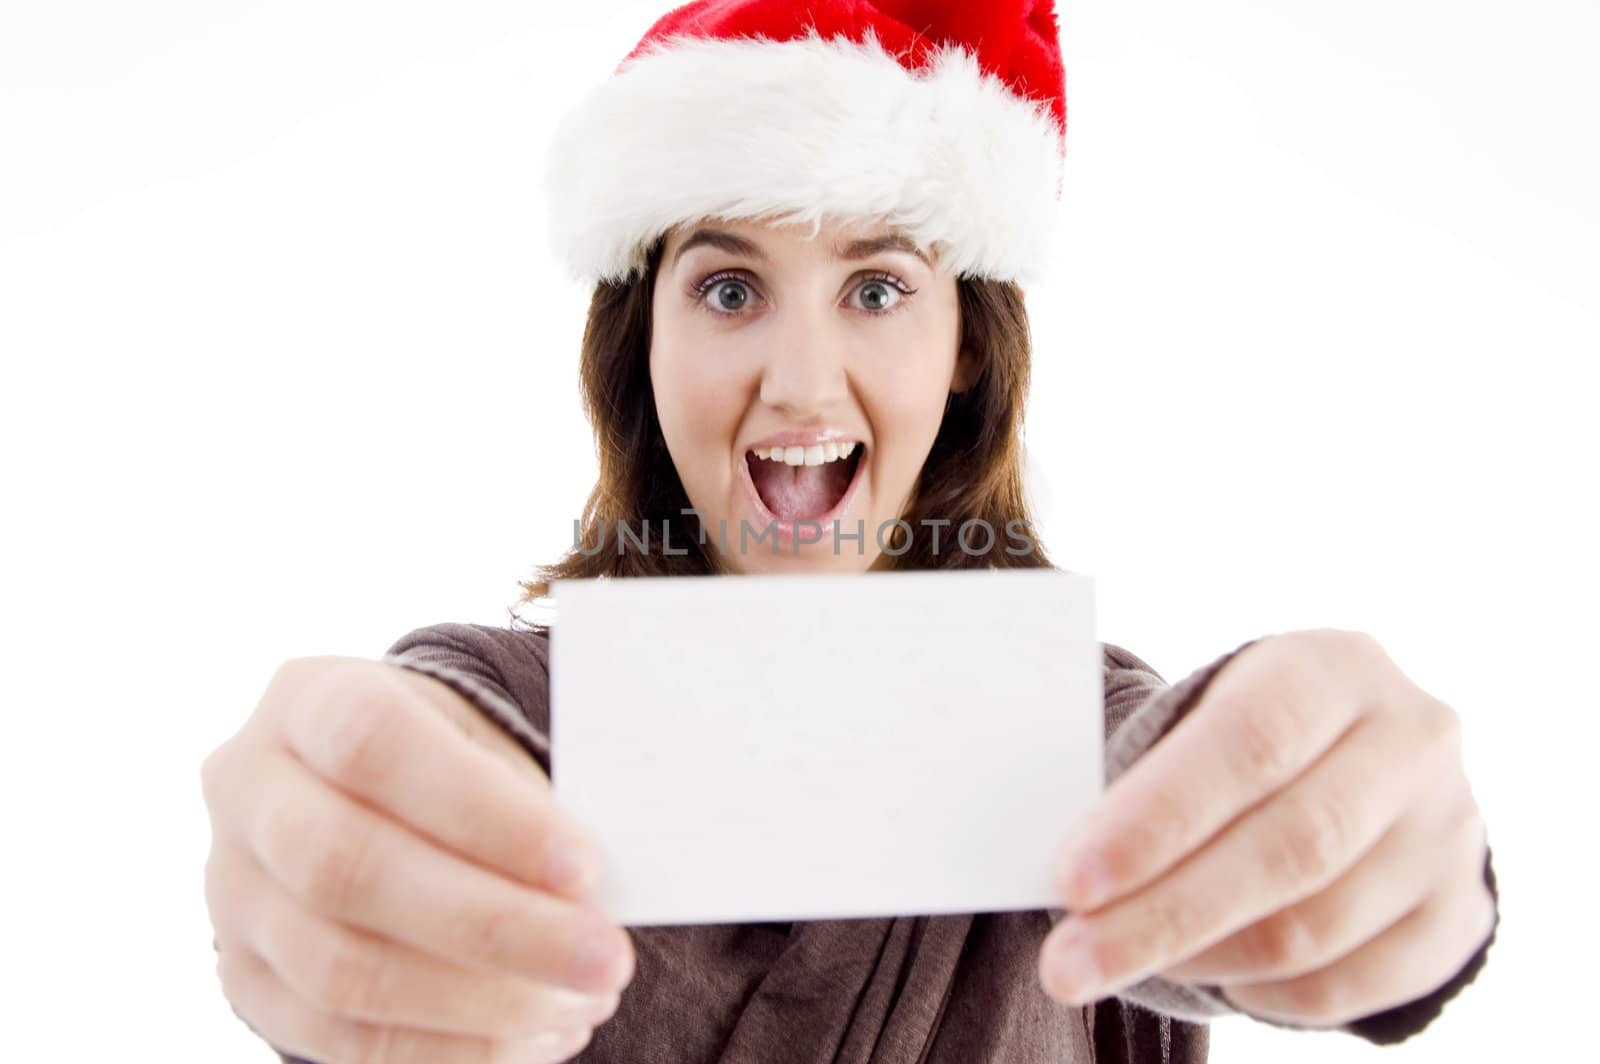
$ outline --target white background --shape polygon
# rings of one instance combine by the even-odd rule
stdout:
[[[0,8],[0,440],[4,448],[6,922],[10,1053],[21,1059],[271,1060],[219,995],[201,889],[209,831],[197,777],[202,757],[241,724],[278,661],[302,653],[378,654],[407,629],[449,619],[499,623],[532,565],[561,551],[593,476],[592,447],[576,403],[576,360],[587,293],[565,283],[548,254],[537,179],[544,137],[581,88],[607,75],[665,6],[654,3],[5,3]],[[1038,364],[1028,441],[1046,543],[1060,563],[1097,578],[1104,639],[1134,650],[1173,680],[1254,634],[1327,625],[1372,631],[1412,678],[1464,714],[1468,757],[1505,892],[1502,936],[1481,979],[1423,1036],[1383,1054],[1386,1061],[1450,1061],[1501,1048],[1569,1056],[1593,1017],[1578,996],[1596,947],[1588,867],[1595,727],[1595,360],[1600,351],[1599,7],[1591,0],[1351,0],[1338,4],[1091,0],[1062,11],[1069,90],[1068,169],[1056,273],[1028,293]],[[1357,1061],[1380,1053],[1346,1035],[1285,1033],[1231,1017],[1213,1031],[1218,1061]]]

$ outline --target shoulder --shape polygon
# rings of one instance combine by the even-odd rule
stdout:
[[[1107,677],[1127,673],[1130,680],[1139,679],[1141,673],[1146,682],[1151,680],[1164,685],[1166,681],[1156,669],[1146,661],[1128,650],[1115,644],[1101,642],[1103,666]]]
[[[468,622],[440,622],[413,629],[397,639],[386,652],[392,656],[423,650],[453,651],[478,656],[497,656],[506,654],[535,655],[541,660],[548,660],[548,629],[524,625],[495,626]]]
[[[441,622],[414,629],[397,639],[385,654],[385,660],[435,669],[443,668],[469,674],[503,688],[525,707],[541,700],[549,677],[548,631],[523,624],[500,626],[461,622]]]

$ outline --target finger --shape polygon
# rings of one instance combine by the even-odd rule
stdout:
[[[590,1040],[591,1029],[557,1032],[518,1042],[504,1042],[394,1026],[380,1026],[342,1018],[317,1010],[298,998],[266,962],[246,949],[228,948],[219,953],[218,969],[226,995],[241,1019],[260,1037],[280,1053],[328,1064],[382,1060],[387,1064],[484,1064],[487,1060],[520,1063],[562,1061]]]
[[[291,751],[322,778],[459,854],[526,884],[543,886],[579,899],[598,877],[599,863],[580,826],[555,803],[548,780],[530,758],[528,772],[520,772],[483,746],[467,740],[455,724],[421,692],[437,685],[443,697],[458,697],[432,678],[418,677],[419,686],[369,662],[356,661],[326,670],[292,702],[284,722],[286,741]]]
[[[1155,882],[1101,910],[1069,917],[1052,929],[1044,947],[1044,972],[1065,1001],[1086,1002],[1190,957],[1245,926],[1321,890],[1357,861],[1403,813],[1419,777],[1426,779],[1427,759],[1411,760],[1424,741],[1395,719],[1370,718],[1286,789],[1240,818],[1198,853]],[[1418,771],[1373,778],[1372,765],[1404,762]]]
[[[249,853],[234,848],[207,888],[228,894],[231,904],[252,914],[238,941],[261,957],[298,996],[323,1011],[361,1021],[501,1039],[529,1038],[554,1030],[597,1025],[616,1012],[619,994],[591,995],[506,974],[464,968],[362,930],[339,925],[298,904]]]
[[[248,786],[234,789],[225,801],[249,792],[270,793],[270,800],[250,801],[227,815],[245,826],[244,842],[276,881],[314,911],[462,965],[515,973],[581,991],[604,992],[618,989],[632,977],[634,958],[630,937],[592,908],[516,883],[439,848],[319,780],[287,753],[266,756],[261,769],[275,778],[270,792]]]
[[[1192,957],[1160,972],[1163,979],[1217,985],[1286,979],[1324,968],[1374,938],[1419,904],[1441,882],[1440,868],[1457,870],[1465,853],[1480,868],[1485,840],[1482,822],[1469,801],[1442,806],[1446,815],[1407,817],[1387,831],[1376,846],[1328,888],[1251,924]]]
[[[1474,877],[1471,886],[1452,885],[1434,894],[1381,935],[1326,968],[1288,980],[1228,986],[1223,995],[1242,1011],[1266,1018],[1317,1026],[1339,1026],[1427,996],[1454,976],[1480,948],[1494,926],[1495,906],[1480,877]]]
[[[1199,703],[1139,760],[1107,788],[1093,808],[1077,820],[1056,865],[1064,909],[1094,909],[1148,884],[1201,846],[1230,821],[1290,781],[1332,747],[1360,715],[1362,705],[1348,694],[1354,685],[1339,680],[1304,638],[1317,633],[1291,633],[1256,643],[1242,651],[1208,683]]]

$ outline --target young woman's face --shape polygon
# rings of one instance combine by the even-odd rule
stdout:
[[[960,319],[956,280],[912,248],[851,246],[894,234],[883,224],[826,225],[810,240],[810,227],[717,221],[679,227],[668,234],[653,293],[650,371],[665,442],[689,498],[703,519],[707,545],[723,567],[734,572],[860,572],[873,566],[903,513],[938,430],[950,392],[968,388],[977,368],[974,354],[958,350]]]

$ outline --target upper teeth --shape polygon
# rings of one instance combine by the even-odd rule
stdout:
[[[814,466],[849,457],[856,445],[855,441],[840,442],[830,441],[823,444],[806,447],[797,446],[761,448],[754,449],[753,453],[759,458],[782,462],[791,466]]]

